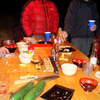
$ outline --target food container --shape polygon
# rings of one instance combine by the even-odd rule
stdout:
[[[22,53],[24,54],[20,54],[19,56],[20,62],[25,64],[30,63],[33,56],[32,54]]]
[[[5,40],[1,42],[1,46],[4,46],[11,45],[15,44],[15,41],[13,40]]]
[[[0,94],[8,93],[7,92],[8,90],[10,85],[10,81],[11,80],[7,79],[0,78]]]
[[[53,45],[51,44],[31,44],[31,46],[34,50],[34,55],[46,55],[51,56],[52,52],[51,51],[53,47]]]
[[[10,53],[14,53],[17,47],[18,46],[11,44],[13,45],[8,45],[7,48],[8,49]]]
[[[75,74],[77,70],[77,66],[75,64],[65,63],[61,65],[62,71],[65,75],[74,75]]]
[[[18,42],[16,43],[19,48],[21,45],[26,45],[28,43],[24,42]]]
[[[81,87],[85,90],[84,91],[90,92],[97,87],[98,83],[95,79],[86,77],[80,79],[80,83]]]
[[[30,47],[28,47],[28,50],[29,54],[30,54],[34,55],[34,48]]]
[[[23,53],[28,53],[28,45],[22,45],[18,47],[18,49],[21,55]]]
[[[71,99],[73,95],[75,90],[70,88],[64,87],[60,85],[55,84],[57,85],[55,85],[49,90],[44,94],[40,97],[43,98],[45,100],[71,100]]]
[[[33,36],[31,37],[23,37],[23,40],[30,46],[32,44],[37,44],[38,42],[38,38],[37,38]]]

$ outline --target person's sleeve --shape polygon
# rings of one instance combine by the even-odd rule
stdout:
[[[32,22],[31,19],[32,21],[31,16],[31,11],[32,13],[31,9],[31,5],[29,3],[27,6],[26,4],[26,8],[24,5],[23,9],[21,13],[20,24],[23,31],[26,36],[31,36],[33,31],[33,27],[34,27],[31,22]]]
[[[96,14],[95,17],[96,15],[96,24],[97,28],[96,33],[96,37],[99,33],[100,35],[100,25],[99,20],[100,22],[100,17],[97,10],[96,4],[95,3],[96,12],[95,10]]]
[[[65,31],[69,34],[71,35],[71,31],[72,31],[76,22],[77,6],[78,6],[75,2],[71,2],[69,6],[65,17],[64,24],[64,31]]]
[[[58,30],[59,24],[59,13],[57,8],[54,3],[54,33],[56,34]]]

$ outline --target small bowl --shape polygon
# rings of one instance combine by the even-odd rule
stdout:
[[[78,58],[75,58],[72,60],[75,65],[77,65],[78,68],[82,68],[83,66],[86,62],[86,60]]]
[[[33,56],[32,54],[22,53],[24,54],[20,54],[19,56],[20,62],[25,64],[30,63]]]
[[[74,75],[75,74],[77,70],[77,66],[74,64],[66,63],[61,65],[62,71],[65,75]]]
[[[4,46],[11,45],[15,44],[15,41],[13,40],[5,40],[1,42],[1,46]]]
[[[10,53],[14,53],[17,47],[16,45],[8,45],[6,48],[8,49]]]
[[[80,84],[83,89],[88,92],[90,92],[94,89],[95,89],[98,84],[98,83],[95,79],[91,78],[90,78],[84,77],[86,78],[81,78],[80,80]]]

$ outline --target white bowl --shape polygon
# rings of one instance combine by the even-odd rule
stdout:
[[[74,75],[75,74],[77,70],[77,66],[75,64],[65,63],[61,65],[62,71],[65,75]]]
[[[32,54],[22,53],[24,54],[20,54],[19,56],[20,62],[25,64],[30,63],[33,56]]]

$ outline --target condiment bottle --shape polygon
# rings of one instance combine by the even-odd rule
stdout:
[[[55,62],[57,67],[59,67],[59,43],[58,45],[57,41],[54,40],[53,47],[54,48],[50,51],[52,51],[52,55],[53,59]]]
[[[34,48],[30,47],[28,47],[29,54],[35,55],[34,54]]]
[[[93,64],[93,70],[95,70],[96,69],[97,59],[98,58],[97,53],[98,49],[97,42],[93,42],[92,51],[90,58],[90,63]]]

